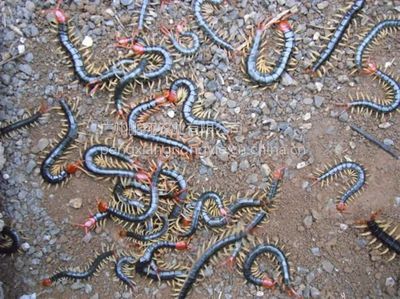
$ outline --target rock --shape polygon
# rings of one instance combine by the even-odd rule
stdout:
[[[323,260],[322,263],[322,267],[326,272],[331,273],[332,273],[334,269],[334,265],[328,260]]]
[[[2,170],[6,161],[6,159],[4,153],[4,148],[2,144],[0,144],[0,170]]]
[[[229,154],[227,150],[223,147],[217,146],[216,149],[216,154],[219,159],[223,162],[227,162],[229,159]]]
[[[309,285],[315,278],[315,273],[316,272],[312,271],[306,275],[306,280]]]
[[[319,82],[317,82],[316,81],[315,86],[318,92],[320,92],[322,90],[323,86],[323,84]]]
[[[349,79],[347,75],[340,75],[338,78],[338,82],[342,84],[349,81]]]
[[[391,127],[392,124],[388,122],[384,122],[386,123],[382,123],[377,126],[382,129],[386,129],[390,127]]]
[[[30,249],[30,245],[26,242],[25,242],[21,244],[21,249],[25,252],[26,252]]]
[[[347,230],[348,229],[348,225],[344,223],[341,223],[340,225],[340,229],[343,231]]]
[[[303,120],[306,121],[310,120],[311,118],[311,113],[307,112],[304,116],[303,114]]]
[[[213,275],[214,271],[213,273],[213,270],[211,266],[205,266],[204,271],[204,275],[205,277],[209,277]]]
[[[32,293],[34,294],[23,295],[20,297],[18,298],[21,299],[36,299],[36,293]]]
[[[303,103],[306,105],[312,105],[313,103],[313,99],[311,98],[305,98],[304,100],[303,98]]]
[[[310,249],[312,250],[311,251],[314,256],[319,256],[321,255],[320,250],[320,248],[318,247],[314,247]]]
[[[311,297],[314,298],[320,298],[320,294],[321,295],[319,290],[317,288],[313,287],[311,287]]]
[[[30,160],[27,165],[26,167],[26,171],[29,175],[31,173],[36,166],[37,165],[35,161],[34,160]]]
[[[256,185],[258,181],[258,179],[257,174],[253,173],[249,175],[246,181],[249,184]]]
[[[168,117],[172,119],[173,118],[175,117],[175,111],[171,109],[168,109],[167,113]]]
[[[349,118],[349,116],[347,112],[344,112],[339,115],[339,120],[343,122],[347,122]]]
[[[387,138],[386,137],[383,141],[384,144],[388,146],[394,146],[394,141],[391,139]]]
[[[248,160],[242,160],[239,164],[239,169],[244,170],[246,170],[250,168],[250,164]]]
[[[32,75],[33,70],[32,69],[30,65],[28,64],[22,64],[20,65],[19,66],[19,70],[29,76]]]
[[[121,4],[127,6],[131,5],[133,2],[133,0],[121,0]]]
[[[298,163],[296,167],[297,169],[301,169],[307,166],[307,163],[305,161],[301,161],[303,162]]]
[[[20,55],[25,53],[25,45],[21,44],[23,45],[19,45],[17,46],[18,54],[20,54]]]
[[[42,138],[38,141],[37,145],[32,148],[32,152],[34,153],[38,153],[44,150],[49,144],[49,140],[46,138]]]
[[[214,92],[218,90],[218,85],[217,81],[213,80],[211,80],[207,82],[206,87],[210,92]]]
[[[324,102],[325,100],[325,98],[317,95],[315,96],[314,97],[314,103],[315,107],[320,108]]]
[[[269,164],[262,164],[261,167],[261,172],[264,177],[269,177],[270,173],[271,175],[271,170],[269,166],[267,165]]]
[[[394,202],[394,204],[396,207],[400,207],[400,197],[395,197]]]
[[[387,279],[386,277],[385,286],[388,287],[393,287],[395,285],[395,281],[394,278],[390,277],[388,277]]]
[[[318,2],[317,7],[318,9],[322,10],[328,7],[329,5],[329,1],[323,1],[319,3]]]
[[[337,156],[340,156],[341,155],[343,151],[343,146],[342,148],[341,144],[337,144],[335,147],[334,151]]]
[[[238,163],[235,161],[233,161],[231,165],[231,171],[232,173],[236,173],[238,169]]]
[[[286,86],[297,85],[297,81],[292,78],[287,72],[284,72],[282,76],[282,80],[281,82],[283,86]]]
[[[309,215],[305,217],[303,221],[304,226],[309,229],[310,228],[311,228],[313,221],[313,219],[311,215]]]
[[[74,208],[77,209],[81,208],[82,206],[82,198],[74,198],[70,200],[68,204],[69,206]]]
[[[93,46],[93,39],[89,36],[85,36],[82,41],[82,46],[83,46],[88,48]]]

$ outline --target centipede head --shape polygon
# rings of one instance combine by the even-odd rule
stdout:
[[[282,167],[277,168],[272,174],[272,178],[275,180],[282,180],[284,175],[285,171],[286,168],[282,166]]]
[[[45,287],[50,287],[52,284],[52,280],[50,278],[46,278],[41,281],[41,285]]]
[[[339,202],[336,206],[337,210],[341,213],[343,213],[347,208],[347,207],[346,203],[342,202]]]
[[[184,19],[180,21],[176,26],[176,32],[179,34],[185,31],[186,25],[187,27],[187,23],[186,19]]]
[[[78,161],[69,163],[65,166],[65,171],[69,174],[74,174],[79,170],[82,165],[83,161],[81,160]]]
[[[186,250],[190,249],[191,245],[188,242],[184,241],[180,241],[176,243],[175,248],[178,250]]]
[[[96,198],[97,202],[98,211],[102,213],[107,212],[107,211],[109,207],[108,203],[104,201],[97,199]]]
[[[67,21],[68,20],[64,12],[60,7],[63,0],[58,0],[55,8],[49,9],[44,11],[44,13],[53,13],[55,17],[56,22],[59,24],[65,24]]]
[[[262,279],[262,286],[265,288],[270,289],[274,288],[277,283],[276,281],[272,279],[267,276],[264,276]]]
[[[284,33],[289,31],[292,30],[292,26],[291,25],[288,21],[288,20],[284,19],[286,20],[281,20],[275,23],[276,28],[282,32]]]
[[[47,103],[43,102],[42,102],[39,107],[39,112],[43,114],[48,112],[49,111],[49,107]]]
[[[378,69],[378,68],[375,62],[372,62],[370,59],[367,64],[367,67],[364,68],[362,72],[365,74],[370,75],[372,75],[376,73]]]

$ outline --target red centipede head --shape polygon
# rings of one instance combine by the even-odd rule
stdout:
[[[102,200],[98,201],[98,211],[102,213],[107,212],[107,211],[109,207],[108,203],[104,201],[100,201]]]
[[[185,241],[180,241],[176,243],[175,248],[178,250],[185,250],[189,249],[189,243],[188,243]]]
[[[273,172],[272,177],[275,180],[282,180],[284,175],[285,171],[286,168],[284,167],[280,167],[278,168]]]
[[[382,212],[382,210],[380,209],[377,211],[375,211],[371,213],[370,220],[371,220],[375,221],[379,216]]]
[[[190,226],[192,221],[191,218],[187,218],[183,216],[183,218],[182,216],[180,223],[181,221],[182,226],[186,227]]]
[[[228,266],[229,271],[233,271],[236,265],[236,257],[234,256],[229,256],[223,264]]]
[[[336,207],[339,212],[343,213],[346,209],[347,208],[345,203],[343,202],[339,202]]]
[[[42,113],[43,114],[49,111],[49,107],[47,103],[43,102],[42,102],[39,107],[39,113]]]
[[[50,287],[52,284],[52,280],[50,278],[46,278],[41,281],[41,285],[45,287]]]
[[[74,174],[79,170],[79,166],[80,167],[82,162],[81,161],[77,161],[77,162],[68,163],[65,167],[65,171],[69,174]]]
[[[277,282],[270,278],[265,276],[262,280],[262,286],[265,288],[269,289],[274,288],[277,283]]]
[[[378,69],[378,68],[375,62],[369,61],[368,60],[367,67],[363,69],[363,72],[366,74],[371,75],[376,73]]]
[[[131,49],[135,54],[139,55],[143,55],[145,52],[145,47],[143,45],[136,41],[136,43],[135,41],[131,47]]]
[[[53,13],[55,17],[57,23],[60,24],[64,24],[67,22],[67,18],[63,10],[61,9],[60,8],[62,1],[63,0],[58,0],[57,3],[56,7],[52,9],[45,10],[44,12],[47,13]]]
[[[276,23],[277,29],[283,32],[287,32],[293,29],[292,28],[292,27],[288,21],[289,20],[281,20]]]
[[[123,229],[119,231],[119,235],[121,238],[125,238],[127,235],[127,231],[124,229]]]
[[[139,182],[150,183],[151,181],[151,177],[147,172],[143,170],[139,170],[139,172],[138,170],[135,176],[135,179],[139,181]]]
[[[177,24],[176,29],[177,33],[179,34],[183,32],[184,32],[185,29],[187,24],[187,22],[185,19],[183,20]]]
[[[177,96],[176,92],[169,90],[165,90],[164,92],[163,90],[163,95],[167,101],[167,102],[172,104],[176,104],[177,100]]]

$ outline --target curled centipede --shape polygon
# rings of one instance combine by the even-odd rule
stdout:
[[[8,226],[4,226],[2,231],[0,233],[0,254],[12,254],[18,251],[19,248],[21,244],[21,240],[19,234],[15,230]]]
[[[367,177],[365,169],[361,164],[354,162],[350,162],[344,161],[332,166],[327,165],[325,171],[319,171],[320,175],[315,179],[315,182],[321,182],[322,186],[324,184],[322,183],[331,181],[340,174],[343,175],[344,172],[351,177],[351,181],[348,188],[342,193],[338,199],[337,208],[338,211],[343,212],[346,208],[348,202],[352,200],[357,193],[360,192],[366,183],[366,179]]]

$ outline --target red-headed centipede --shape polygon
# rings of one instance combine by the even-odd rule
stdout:
[[[101,201],[99,202],[98,207],[99,212],[104,213],[108,212],[112,216],[124,221],[129,222],[142,222],[148,219],[153,216],[156,212],[158,207],[159,200],[158,189],[158,183],[163,163],[161,161],[157,167],[156,171],[152,174],[150,189],[150,203],[146,210],[142,214],[138,215],[134,215],[126,212],[120,209],[114,207],[110,207],[107,202]]]
[[[362,9],[365,3],[365,0],[356,0],[350,8],[345,14],[340,22],[333,35],[329,42],[325,48],[321,53],[317,61],[312,65],[311,70],[312,72],[316,73],[323,64],[327,60],[328,60],[331,55],[341,40],[345,32],[349,26],[352,20],[356,13]]]
[[[143,140],[157,143],[177,148],[191,155],[193,154],[193,149],[187,145],[183,143],[165,136],[154,135],[145,132],[138,128],[137,124],[139,117],[149,110],[155,109],[168,102],[170,97],[160,96],[140,104],[133,108],[129,114],[128,121],[129,133],[133,136],[137,137]]]
[[[62,0],[59,0],[57,4],[56,8],[52,9],[55,15],[55,18],[58,25],[58,34],[59,40],[63,48],[68,54],[72,62],[74,68],[74,72],[78,77],[81,81],[89,85],[101,84],[106,81],[119,76],[123,76],[126,71],[122,68],[126,65],[130,65],[136,61],[129,59],[123,59],[115,64],[111,66],[111,70],[107,70],[102,73],[98,75],[94,75],[89,73],[86,68],[81,54],[70,39],[69,32],[69,27],[67,18],[64,12],[60,8]]]
[[[277,194],[279,189],[280,184],[283,178],[285,168],[281,167],[281,168],[276,169],[272,175],[271,180],[272,178],[271,184],[267,193],[266,197],[269,202],[273,201]]]
[[[186,92],[186,97],[184,100],[182,111],[183,117],[186,123],[190,125],[206,129],[211,128],[216,130],[224,134],[228,134],[229,130],[219,122],[215,120],[209,119],[202,119],[193,115],[193,107],[198,99],[198,92],[197,88],[195,84],[192,80],[185,78],[179,78],[172,83],[170,87],[170,97],[177,98],[178,89],[184,88]]]
[[[295,295],[299,297],[293,289],[291,285],[291,280],[289,264],[286,256],[282,250],[278,247],[272,244],[265,244],[261,244],[251,249],[245,259],[243,266],[243,274],[246,280],[251,283],[257,286],[261,286],[265,288],[273,288],[277,282],[265,276],[261,278],[253,274],[252,268],[257,258],[261,255],[267,253],[271,254],[276,257],[279,264],[281,273],[283,278],[283,283],[290,295]]]
[[[0,137],[2,137],[9,136],[12,132],[17,131],[22,129],[33,125],[38,122],[43,115],[48,111],[48,108],[46,104],[41,104],[38,110],[30,116],[22,119],[18,121],[12,123],[6,126],[0,128]]]
[[[163,26],[162,25],[160,29],[163,34],[168,37],[174,48],[181,54],[185,56],[191,56],[195,54],[199,51],[200,46],[200,42],[199,37],[195,32],[189,31],[184,31],[185,22],[180,22],[176,27],[176,32],[178,36],[189,38],[191,41],[191,46],[183,46],[175,35],[173,31],[168,29],[167,27]]]
[[[4,226],[3,229],[0,234],[0,254],[11,254],[17,252],[21,244],[21,240],[19,235],[15,230],[8,226]]]
[[[104,213],[99,212],[92,215],[82,224],[75,224],[78,226],[83,228],[86,234],[91,230],[95,228],[99,222],[109,217],[111,215],[107,212],[102,212]]]
[[[111,258],[115,255],[115,250],[111,250],[102,253],[98,255],[88,267],[85,271],[66,270],[58,272],[50,277],[42,280],[42,285],[46,287],[50,286],[54,283],[62,279],[79,280],[84,280],[88,279],[96,272],[101,268],[102,264]]]
[[[368,231],[362,234],[364,236],[370,235],[374,238],[368,243],[371,245],[377,241],[381,242],[374,249],[379,249],[383,245],[386,249],[379,254],[383,255],[390,251],[394,254],[387,260],[389,261],[393,260],[397,254],[400,254],[400,245],[399,236],[393,237],[399,225],[395,225],[392,229],[389,224],[380,223],[376,220],[379,212],[374,212],[376,213],[372,213],[370,219],[366,221],[359,221],[358,224],[363,224],[360,226],[356,226],[359,228],[363,228]]]
[[[368,33],[363,39],[357,48],[355,54],[355,62],[356,66],[360,69],[362,68],[363,59],[363,55],[365,51],[369,46],[377,37],[382,31],[384,31],[389,28],[393,28],[400,27],[400,20],[396,19],[388,19],[380,22],[375,25]]]
[[[202,7],[203,3],[207,0],[195,0],[193,10],[196,21],[198,25],[213,42],[219,46],[227,50],[233,51],[234,49],[232,45],[218,36],[207,23],[204,19],[202,13]],[[221,4],[224,0],[209,0],[212,4],[217,5]]]
[[[393,78],[387,74],[383,72],[377,67],[375,63],[370,62],[365,70],[369,73],[372,74],[378,78],[384,83],[386,88],[390,92],[392,99],[379,100],[383,103],[375,102],[368,98],[362,99],[358,99],[342,104],[337,105],[343,105],[349,108],[364,108],[375,112],[384,114],[389,113],[395,111],[399,108],[400,102],[400,84]],[[388,103],[384,102],[391,101]]]
[[[42,176],[45,181],[51,184],[56,184],[62,182],[67,179],[70,174],[75,172],[76,168],[71,164],[68,165],[57,174],[53,173],[52,169],[56,161],[64,152],[78,136],[78,125],[74,115],[71,108],[68,104],[64,99],[60,99],[59,102],[64,113],[66,117],[68,125],[67,134],[59,142],[46,156],[41,165],[40,171]]]
[[[262,23],[259,23],[255,35],[253,39],[253,43],[249,54],[247,60],[246,67],[246,71],[248,75],[251,79],[259,84],[266,85],[271,84],[279,79],[287,66],[294,48],[295,44],[295,36],[291,26],[287,20],[281,20],[277,22],[277,28],[283,33],[284,45],[283,51],[281,53],[277,63],[274,69],[270,72],[266,73],[262,72],[257,69],[257,61],[259,54],[259,49],[261,41],[262,35],[266,28],[266,24]]]
[[[319,176],[316,180],[318,182],[322,182],[326,180],[331,179],[344,171],[350,172],[350,174],[355,176],[355,181],[340,197],[338,201],[337,208],[338,211],[343,212],[346,208],[347,203],[349,199],[350,199],[358,192],[362,189],[366,182],[366,173],[364,168],[361,164],[354,162],[347,162],[345,161],[329,168]]]

